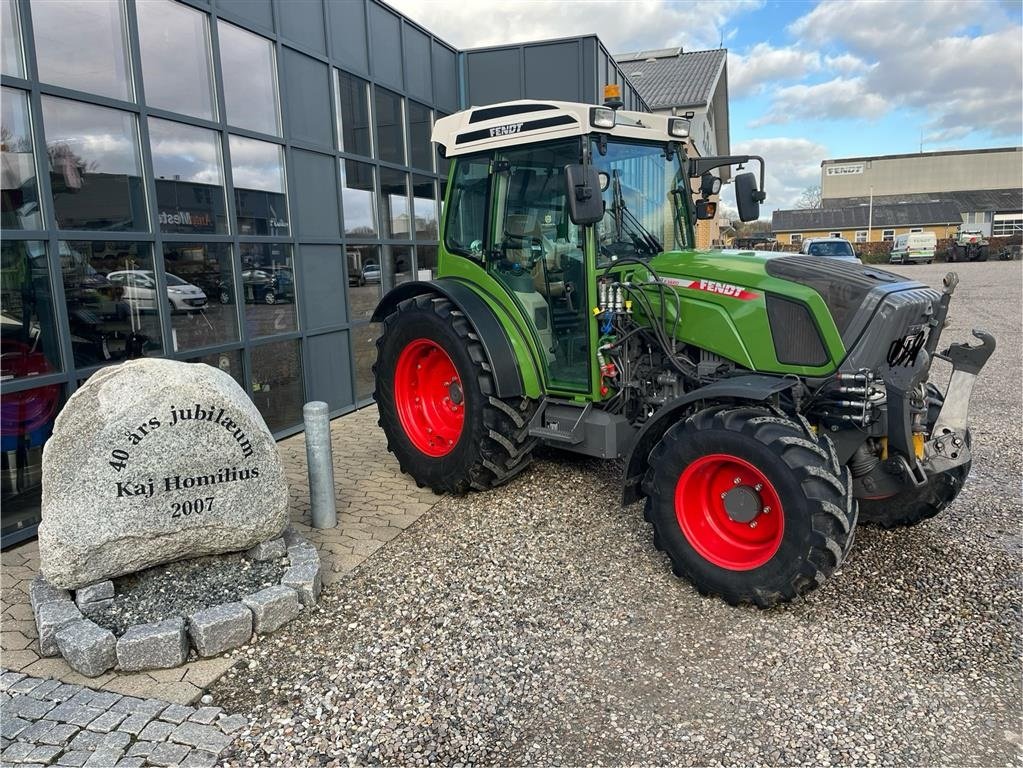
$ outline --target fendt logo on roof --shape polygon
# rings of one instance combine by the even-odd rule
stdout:
[[[507,136],[519,133],[524,123],[520,122],[515,124],[510,124],[499,126],[489,129],[490,137]]]

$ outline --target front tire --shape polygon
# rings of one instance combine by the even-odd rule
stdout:
[[[400,302],[395,311],[383,320],[383,333],[377,342],[376,383],[375,396],[389,451],[395,454],[402,471],[412,476],[420,486],[427,486],[438,492],[465,493],[471,489],[484,490],[506,483],[529,465],[536,440],[527,434],[537,403],[529,398],[498,398],[484,350],[462,312],[448,299],[432,295],[422,295]]]
[[[803,419],[796,421],[762,407],[724,407],[709,408],[670,428],[652,452],[643,488],[647,496],[645,516],[654,527],[655,545],[669,554],[675,574],[691,581],[701,593],[718,595],[731,604],[752,603],[764,609],[812,591],[840,567],[854,539],[857,511],[848,470],[840,466],[828,436],[817,436]]]

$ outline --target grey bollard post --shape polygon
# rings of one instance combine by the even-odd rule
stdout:
[[[314,401],[305,404],[303,408],[311,507],[312,526],[321,529],[336,527],[337,521],[328,404],[321,401]]]

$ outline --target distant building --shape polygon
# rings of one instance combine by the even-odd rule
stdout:
[[[615,60],[652,111],[659,114],[682,115],[693,112],[690,149],[700,156],[724,155],[730,152],[727,74],[727,51],[723,49],[684,52],[681,47],[615,55]],[[698,222],[696,231],[697,247],[705,249],[721,239],[721,224],[719,219]],[[723,182],[730,178],[730,169],[726,167],[718,170]]]
[[[896,235],[914,231],[933,231],[939,238],[951,236],[961,223],[981,228],[988,236],[1009,236],[1023,233],[1023,147],[1012,147],[823,160],[821,167],[822,209],[813,210],[775,210],[771,228],[783,243],[799,242],[807,237],[837,235],[859,242],[893,240]]]

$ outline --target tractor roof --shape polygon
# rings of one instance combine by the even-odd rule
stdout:
[[[449,158],[495,148],[577,136],[598,132],[625,138],[643,139],[662,142],[680,140],[668,134],[668,116],[621,110],[615,111],[616,123],[612,129],[595,128],[591,122],[591,111],[600,105],[552,101],[521,100],[480,107],[472,107],[436,121],[431,140],[444,148],[443,154]]]

